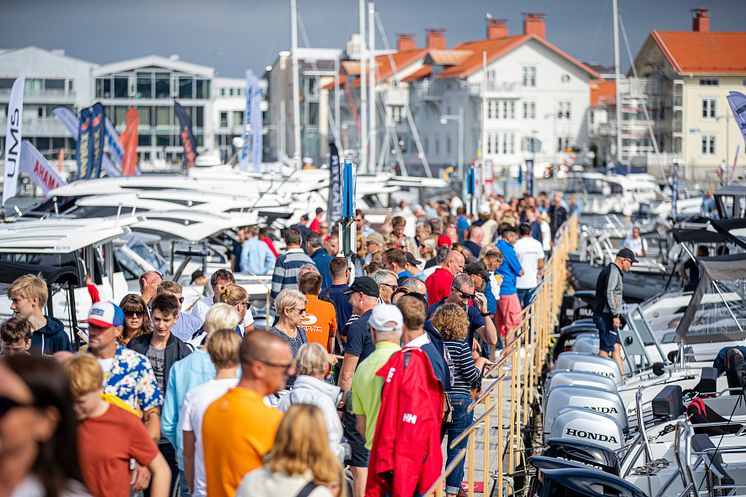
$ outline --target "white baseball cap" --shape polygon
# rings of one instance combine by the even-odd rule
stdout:
[[[391,332],[401,330],[403,326],[403,318],[401,312],[395,305],[387,304],[381,304],[373,308],[371,315],[368,322],[368,326],[376,331],[387,332]]]

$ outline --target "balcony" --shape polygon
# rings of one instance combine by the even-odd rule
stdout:
[[[45,117],[29,119],[24,119],[23,126],[24,135],[30,136],[49,137],[71,136],[65,127],[59,120],[52,116],[53,117]]]
[[[63,90],[49,90],[27,89],[24,92],[24,101],[30,103],[63,104],[75,104],[76,92],[73,90],[69,91]],[[10,97],[10,89],[5,89],[0,91],[0,101],[8,101]]]

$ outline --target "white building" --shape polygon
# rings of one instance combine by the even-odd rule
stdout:
[[[523,34],[509,36],[505,21],[493,20],[488,25],[486,39],[463,43],[437,56],[429,55],[424,63],[432,69],[410,87],[411,108],[430,164],[436,167],[455,166],[458,158],[457,119],[448,119],[444,125],[442,117],[463,112],[464,132],[464,156],[467,163],[478,158],[484,149],[487,166],[492,165],[496,175],[533,157],[539,166],[570,161],[569,149],[577,150],[587,146],[588,134],[586,115],[590,100],[590,80],[599,76],[594,70],[570,56],[545,39],[546,26],[541,14],[525,14]],[[481,128],[484,119],[484,136]]]
[[[23,137],[31,142],[51,160],[57,158],[60,150],[64,148],[65,159],[74,159],[75,144],[65,127],[51,114],[54,108],[62,105],[69,106],[77,111],[81,108],[90,105],[93,99],[92,72],[98,65],[65,55],[64,50],[46,50],[31,46],[25,48],[9,50],[0,50],[0,122],[5,123],[7,119],[6,113],[12,85],[17,77],[25,76],[23,120]],[[5,134],[0,134],[0,154],[4,153]]]
[[[242,133],[243,116],[246,105],[246,80],[239,78],[223,78],[215,77],[214,82],[214,91],[212,119],[212,127],[215,131],[215,149],[219,151],[222,162],[227,161],[235,154],[236,150],[232,142],[234,137],[240,137]]]

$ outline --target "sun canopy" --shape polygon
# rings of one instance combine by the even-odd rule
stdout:
[[[692,296],[689,306],[680,321],[676,330],[677,341],[688,343],[698,343],[743,340],[746,336],[746,306],[743,301],[746,296],[746,253],[736,254],[699,259],[700,281]],[[703,298],[706,294],[716,296],[704,303]]]

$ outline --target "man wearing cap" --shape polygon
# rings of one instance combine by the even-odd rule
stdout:
[[[194,304],[206,294],[205,291],[209,282],[208,278],[202,270],[196,270],[192,273],[189,286],[183,287],[183,293],[184,301],[182,305],[182,309],[185,309],[190,312]]]
[[[619,336],[619,330],[622,326],[620,314],[623,303],[623,273],[629,271],[634,263],[638,262],[633,251],[627,248],[622,248],[617,254],[615,260],[602,270],[598,277],[596,285],[596,297],[593,309],[593,320],[598,330],[600,342],[599,355],[603,357],[611,356],[617,363],[622,374],[625,374],[621,356],[621,342]]]
[[[347,325],[344,359],[341,367],[338,385],[343,390],[346,401],[345,411],[343,417],[343,424],[345,435],[350,441],[352,455],[349,463],[353,474],[355,497],[363,497],[367,476],[368,452],[360,435],[357,430],[357,422],[351,408],[351,399],[350,392],[355,371],[358,365],[374,352],[375,348],[368,327],[368,323],[374,308],[379,305],[379,287],[372,278],[364,276],[356,278],[346,293],[348,293],[353,314],[360,316]]]
[[[382,250],[383,250],[385,243],[383,236],[379,232],[374,232],[367,235],[366,240],[366,249],[367,253],[365,259],[365,264],[369,264],[372,259],[373,254]]]
[[[368,325],[372,340],[375,344],[375,350],[363,361],[359,364],[352,381],[352,411],[356,416],[357,431],[364,441],[364,447],[367,451],[371,451],[379,411],[381,406],[381,395],[384,383],[382,378],[376,375],[377,371],[385,364],[396,351],[400,350],[400,342],[402,334],[402,314],[395,305],[384,304],[376,307],[372,310]]]
[[[463,255],[459,252],[455,250],[451,250],[448,254],[443,262],[442,267],[435,270],[425,281],[428,293],[428,306],[446,297],[450,294],[451,284],[455,275],[463,271],[465,260]]]
[[[150,436],[157,444],[160,434],[159,409],[163,402],[162,393],[158,386],[152,367],[145,356],[118,344],[117,337],[121,335],[124,323],[124,314],[121,308],[110,302],[96,302],[91,308],[87,319],[89,340],[88,345],[88,352],[98,359],[104,374],[104,393],[116,396],[139,413],[142,413],[142,418]]]
[[[406,261],[405,270],[409,276],[404,275],[400,279],[402,283],[406,279],[410,277],[421,277],[424,283],[425,278],[421,273],[419,266],[422,261],[418,260],[414,256],[411,252],[406,252]]]

